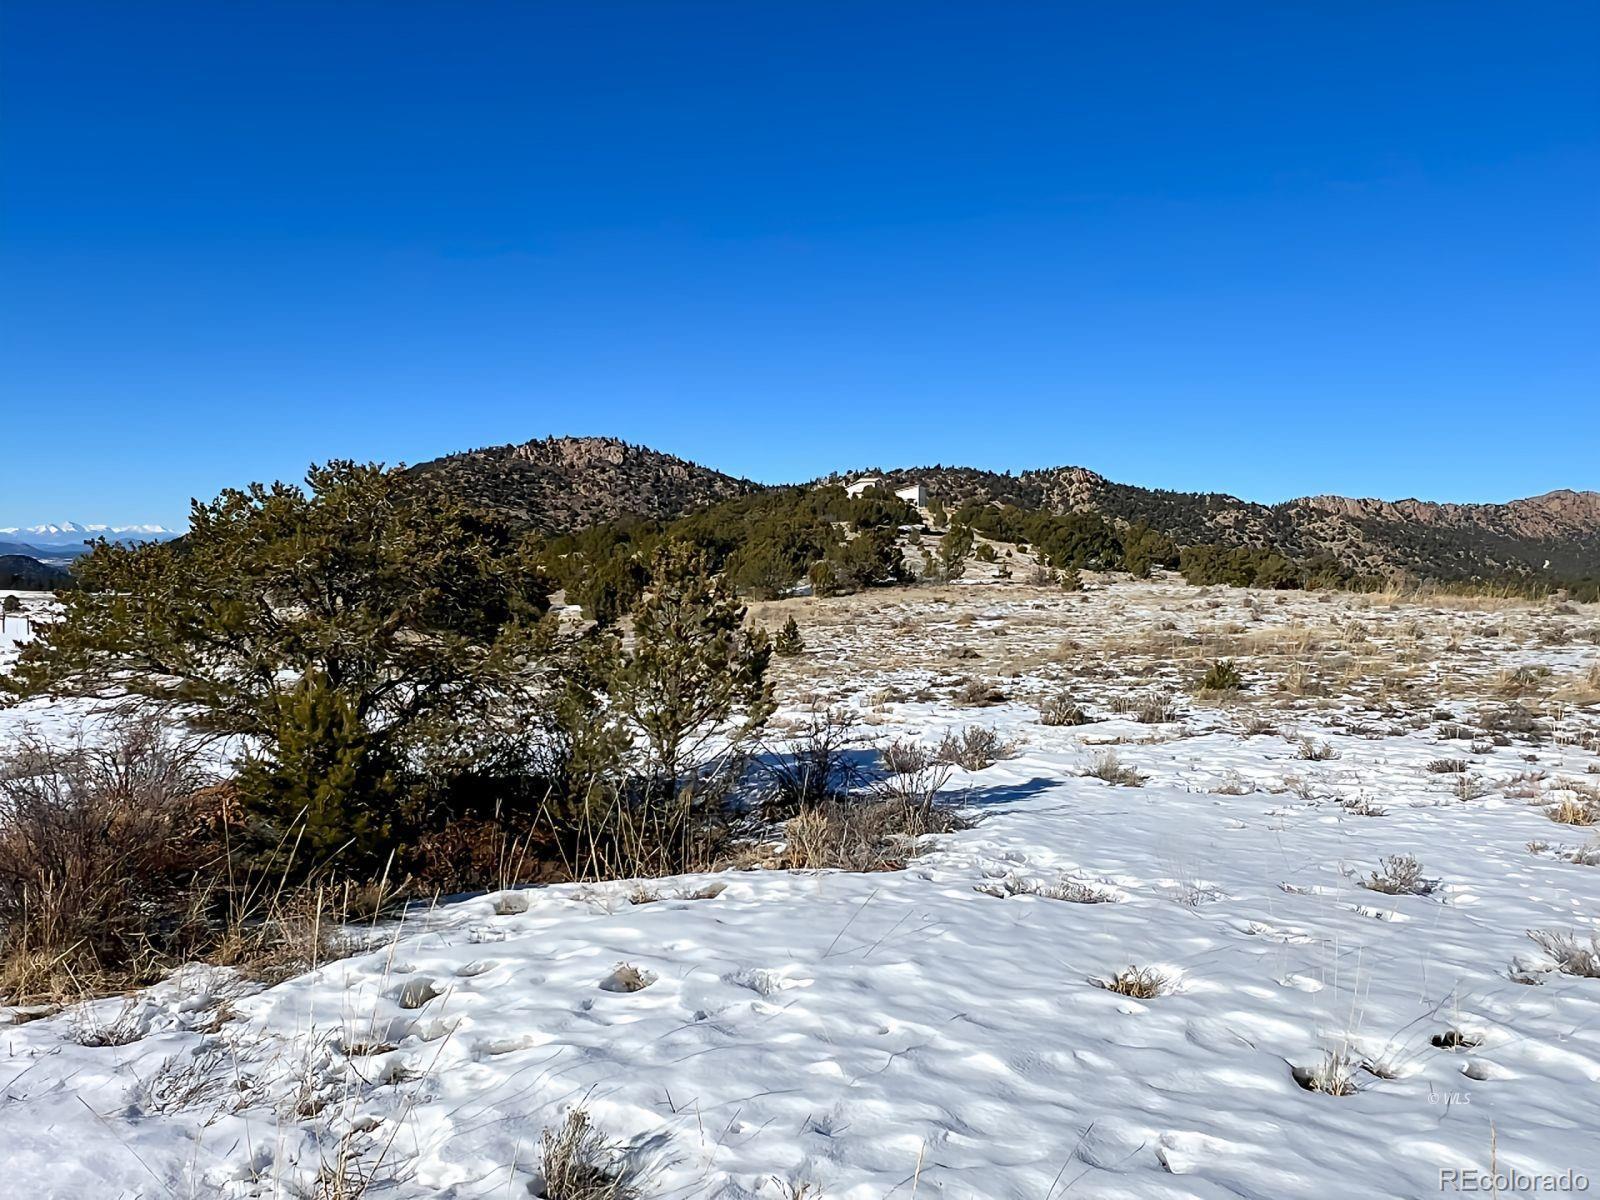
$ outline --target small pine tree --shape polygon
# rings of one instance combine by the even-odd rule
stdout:
[[[19,598],[13,595],[7,595],[0,604],[0,611],[7,613],[13,613],[20,612],[22,607]]]
[[[806,647],[795,620],[791,615],[779,632],[773,643],[774,652],[780,656],[791,657],[799,655]]]
[[[1060,579],[1063,590],[1069,592],[1077,592],[1082,590],[1082,581],[1080,571],[1074,566],[1067,566],[1060,571]]]
[[[272,873],[290,873],[298,878],[329,865],[358,870],[380,864],[393,841],[389,816],[397,791],[395,779],[370,733],[365,729],[354,701],[330,685],[325,675],[310,674],[279,706],[276,734],[267,753],[247,762],[238,780],[256,865]]]

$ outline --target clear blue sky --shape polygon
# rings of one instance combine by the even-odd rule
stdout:
[[[1276,500],[1315,491],[1490,500],[1600,482],[1600,8],[1591,3],[795,3],[221,3],[6,1],[0,12],[0,352],[0,522],[181,519],[189,497],[253,478],[297,477],[313,458],[403,460],[553,433],[610,433],[768,481],[854,466],[956,461],[1001,469],[1075,462],[1131,482]]]

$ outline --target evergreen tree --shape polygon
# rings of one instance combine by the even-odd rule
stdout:
[[[934,572],[939,579],[947,581],[958,579],[964,574],[967,559],[971,552],[974,540],[971,528],[966,524],[952,523],[940,542],[938,553],[933,562]]]
[[[491,713],[532,710],[559,675],[558,634],[545,618],[547,587],[523,545],[504,528],[418,477],[373,465],[335,462],[310,469],[305,487],[253,485],[192,506],[189,533],[181,541],[129,547],[101,541],[74,568],[80,588],[61,594],[62,617],[43,628],[0,685],[19,695],[117,696],[156,706],[178,705],[203,728],[241,737],[258,748],[241,782],[263,830],[287,830],[300,820],[317,853],[351,840],[364,852],[380,850],[399,774],[413,775],[449,732],[488,724]]]
[[[794,617],[790,616],[773,642],[774,652],[780,656],[789,657],[796,656],[803,652],[805,645]]]
[[[650,564],[651,586],[633,613],[634,638],[632,650],[615,671],[608,687],[614,706],[642,735],[645,745],[645,774],[654,794],[673,794],[684,775],[698,768],[714,740],[736,744],[757,733],[773,709],[771,686],[764,677],[773,648],[765,632],[744,629],[745,609],[724,577],[713,575],[703,551],[679,542],[665,543]]]

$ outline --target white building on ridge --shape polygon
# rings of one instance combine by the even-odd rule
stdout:
[[[895,489],[894,494],[919,508],[926,508],[929,499],[926,486],[919,482]],[[885,486],[881,476],[868,475],[861,477],[846,485],[846,494],[852,497],[858,496],[871,488]]]

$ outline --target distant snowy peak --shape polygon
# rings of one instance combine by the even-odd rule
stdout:
[[[96,537],[162,539],[179,536],[180,531],[152,523],[117,525],[106,523],[94,523],[82,524],[70,521],[25,527],[0,527],[0,535],[15,537],[33,542],[74,542]]]

